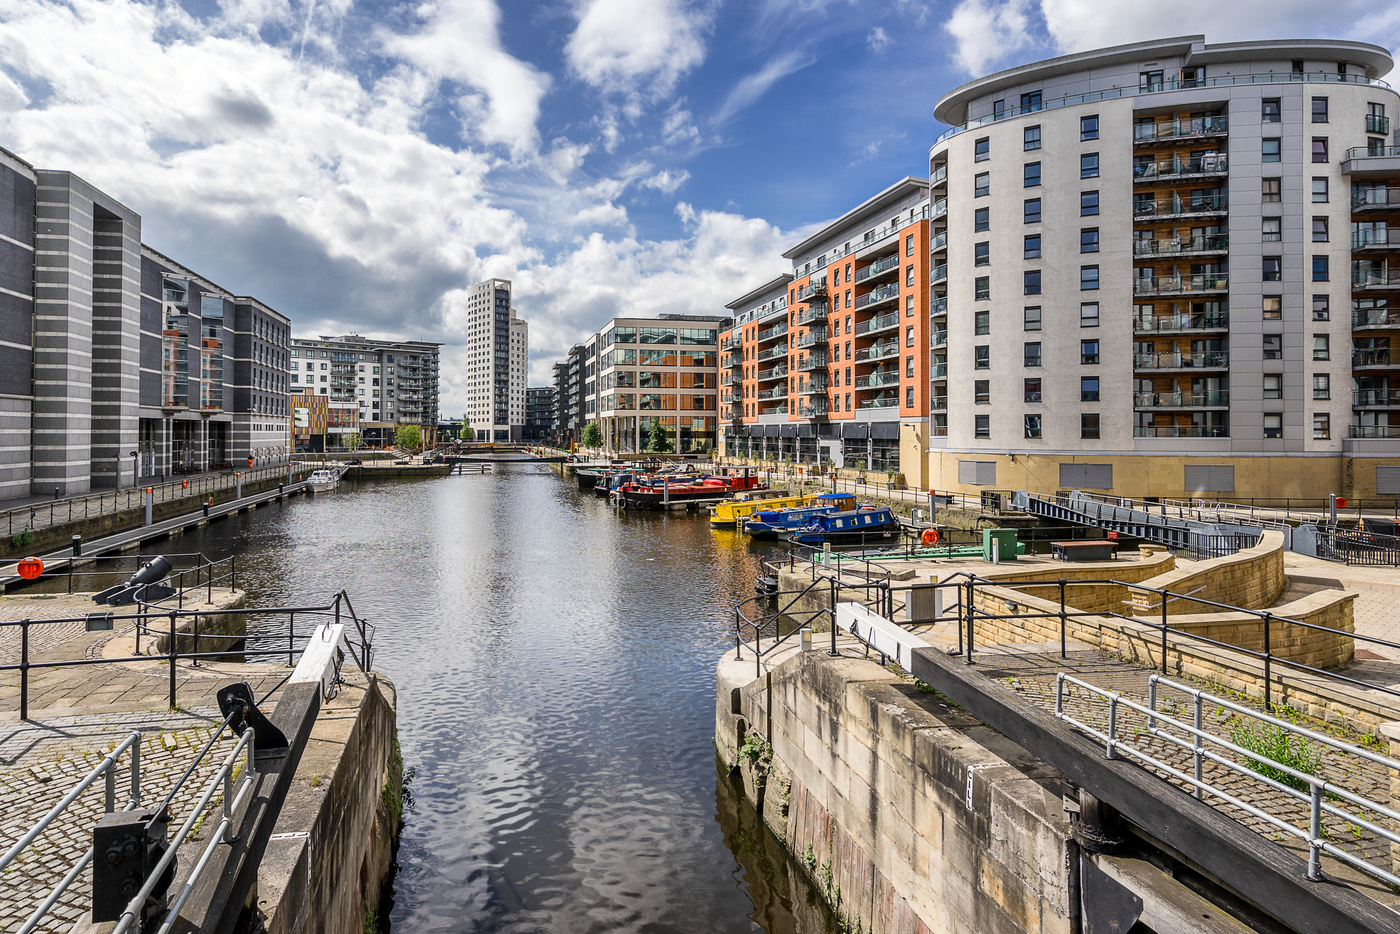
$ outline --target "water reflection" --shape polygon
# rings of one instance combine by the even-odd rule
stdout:
[[[184,535],[171,546],[216,557],[238,552],[241,582],[259,603],[318,600],[343,586],[378,627],[376,663],[398,686],[401,736],[406,761],[416,769],[415,804],[403,836],[391,918],[397,930],[414,932],[767,931],[826,932],[830,925],[798,874],[788,876],[782,850],[716,771],[713,752],[714,660],[732,641],[731,605],[749,594],[760,550],[732,532],[712,533],[703,518],[619,513],[541,467],[520,466],[485,475],[409,483],[379,483],[268,507]]]

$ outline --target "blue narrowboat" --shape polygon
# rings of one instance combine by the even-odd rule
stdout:
[[[866,507],[856,510],[836,512],[816,516],[804,527],[793,531],[787,536],[791,541],[811,545],[820,545],[824,543],[862,543],[900,534],[900,524],[890,507]]]
[[[853,495],[846,493],[826,493],[818,496],[814,505],[772,510],[757,510],[745,520],[743,528],[754,540],[776,540],[788,533],[807,527],[816,516],[852,509],[854,505]]]

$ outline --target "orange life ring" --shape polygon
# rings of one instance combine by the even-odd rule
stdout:
[[[186,480],[182,482],[182,488],[184,489],[188,489],[189,485],[189,484],[188,480]]]
[[[25,558],[18,562],[17,569],[20,577],[26,580],[33,580],[39,577],[44,571],[44,564],[40,558],[30,556]]]
[[[926,528],[921,535],[921,541],[924,545],[929,546],[935,545],[940,539],[940,534],[936,528]]]

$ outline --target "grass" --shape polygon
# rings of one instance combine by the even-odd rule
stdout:
[[[1316,775],[1323,761],[1323,749],[1319,744],[1272,724],[1237,719],[1229,726],[1229,737],[1232,742],[1275,763],[1308,775]],[[1250,758],[1244,763],[1258,773],[1294,789],[1305,792],[1310,790],[1309,783],[1267,763]]]

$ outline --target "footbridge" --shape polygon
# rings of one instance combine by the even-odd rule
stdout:
[[[1285,547],[1291,547],[1293,527],[1280,519],[1228,504],[1167,501],[1157,503],[1085,493],[1078,490],[1049,496],[1017,491],[1010,502],[1013,508],[1058,523],[1070,523],[1100,529],[1178,550],[1191,550],[1214,556],[1231,554],[1256,544],[1265,529],[1277,529],[1285,535]]]

